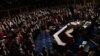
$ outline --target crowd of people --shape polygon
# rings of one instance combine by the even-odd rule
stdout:
[[[58,7],[60,6],[53,7],[47,8],[49,7],[45,8],[41,8],[31,11],[33,12],[28,13],[24,13],[15,15],[10,18],[2,18],[0,22],[0,56],[96,56],[100,55],[99,53],[100,51],[100,31],[99,33],[100,29],[100,11],[96,12],[97,11],[91,4],[87,4],[87,6],[78,5],[74,6],[70,6],[68,7],[64,6]],[[88,35],[84,36],[85,37],[87,38],[85,39],[92,39],[95,43],[96,41],[97,46],[95,48],[91,48],[88,53],[83,52],[83,48],[82,47],[80,48],[76,51],[75,51],[76,53],[71,52],[74,50],[66,49],[67,50],[63,52],[64,53],[57,51],[59,50],[56,50],[55,46],[57,46],[56,42],[54,39],[52,43],[54,46],[54,50],[49,50],[45,48],[47,47],[44,47],[42,52],[41,53],[37,53],[35,50],[36,47],[35,42],[37,38],[40,33],[40,31],[44,31],[49,32],[52,37],[54,33],[60,29],[61,29],[60,25],[65,25],[70,22],[78,20],[89,21],[90,21],[91,21],[91,27],[87,30],[89,31],[81,31],[84,32]],[[60,50],[64,49],[59,47],[58,49]],[[86,55],[83,55],[84,54]]]

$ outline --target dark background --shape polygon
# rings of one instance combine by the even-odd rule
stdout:
[[[84,0],[4,0],[0,0],[0,10],[2,10],[11,8],[25,6],[32,5],[36,6],[40,5],[47,6],[52,5],[65,4],[73,4],[75,1],[75,3],[79,3],[83,4],[84,2]],[[94,0],[85,0],[87,2],[92,2]],[[100,0],[95,0],[95,2],[99,3],[100,1]]]
[[[96,7],[100,6],[100,0],[6,0],[0,0],[0,18],[7,16],[9,16],[20,13],[20,9],[22,13],[23,12],[30,11],[30,9],[32,9],[42,7],[56,6],[62,5],[66,5],[67,7],[67,5],[76,4],[80,4],[84,5],[84,2],[85,1],[85,3],[92,2],[93,4],[93,1],[94,1],[96,2],[94,3],[99,5]]]
[[[64,0],[0,0],[0,10],[6,9],[9,8],[18,7],[32,5],[36,6],[40,5],[49,6],[47,5],[57,4],[55,5],[63,3],[64,4],[65,3]]]

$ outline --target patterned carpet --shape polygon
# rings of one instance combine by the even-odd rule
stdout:
[[[36,40],[35,45],[36,43],[36,50],[37,52],[41,52],[43,49],[43,47],[46,47],[48,49],[52,49],[53,47],[52,46],[52,42],[53,38],[49,33],[45,31],[41,31],[37,39]]]

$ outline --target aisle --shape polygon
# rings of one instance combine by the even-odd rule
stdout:
[[[45,31],[41,31],[35,42],[36,46],[36,51],[38,52],[42,52],[42,51],[44,47],[48,49],[52,49],[53,48],[52,45],[53,38],[49,33]]]

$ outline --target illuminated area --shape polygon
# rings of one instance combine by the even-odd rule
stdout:
[[[98,0],[59,0],[1,0],[0,3],[0,56],[99,56],[100,54],[100,5],[100,1]]]

